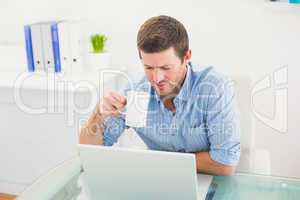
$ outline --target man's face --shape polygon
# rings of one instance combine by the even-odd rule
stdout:
[[[185,77],[186,71],[186,67],[188,60],[190,57],[191,51],[189,50],[183,61],[177,56],[173,47],[158,53],[146,53],[141,50],[141,60],[144,66],[145,75],[160,97],[174,97],[179,91],[182,83]]]

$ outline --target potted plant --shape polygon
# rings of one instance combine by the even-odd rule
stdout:
[[[108,67],[110,63],[109,64],[110,59],[109,58],[109,54],[106,50],[106,44],[108,39],[106,35],[99,33],[98,33],[90,36],[90,43],[92,48],[92,52],[89,53],[89,64],[90,68],[95,69],[103,68],[104,67]]]
[[[96,53],[103,53],[106,42],[107,41],[107,37],[103,34],[95,34],[90,37],[91,44],[92,42],[93,52]]]

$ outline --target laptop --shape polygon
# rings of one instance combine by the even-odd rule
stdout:
[[[83,180],[87,188],[87,196],[92,200],[97,200],[101,199],[106,200],[165,200],[169,199],[176,200],[199,200],[201,195],[199,193],[197,179],[195,155],[193,154],[157,151],[112,147],[79,144],[78,148],[84,171],[83,176]]]

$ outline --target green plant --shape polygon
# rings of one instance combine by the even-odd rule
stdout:
[[[106,41],[107,41],[107,37],[103,34],[96,34],[92,35],[90,39],[92,44],[94,54],[95,53],[102,53],[104,49]]]

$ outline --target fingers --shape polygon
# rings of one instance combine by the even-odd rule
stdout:
[[[119,113],[118,109],[114,106],[111,104],[111,100],[107,99],[109,98],[104,98],[100,104],[99,108],[100,112],[101,115],[105,117],[112,116],[117,116]]]
[[[110,92],[110,95],[108,95],[114,98],[119,102],[125,106],[126,104],[126,100],[125,96],[123,96],[115,92]]]
[[[117,110],[121,110],[125,105],[124,102],[120,101],[120,99],[114,96],[108,96],[107,99],[111,105],[117,109]]]
[[[113,116],[117,116],[120,114],[120,110],[121,110],[125,107],[126,103],[126,99],[125,97],[114,92],[112,92],[108,94],[110,95],[105,96],[98,105],[97,108],[96,113],[97,113],[105,117]]]

